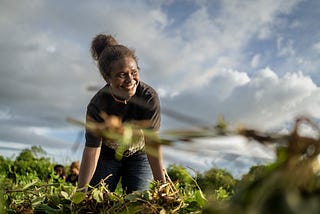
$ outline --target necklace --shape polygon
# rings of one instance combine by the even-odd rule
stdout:
[[[124,105],[128,104],[128,102],[130,99],[131,98],[127,99],[121,100],[117,98],[112,94],[114,93],[111,93],[112,96],[115,101],[121,103],[126,104]]]

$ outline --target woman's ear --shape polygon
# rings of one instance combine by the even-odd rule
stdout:
[[[103,77],[106,82],[110,85],[111,85],[110,81],[111,82],[110,80],[110,76],[108,75],[104,75]]]

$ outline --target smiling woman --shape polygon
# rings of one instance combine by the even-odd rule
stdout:
[[[152,130],[157,133],[160,127],[160,102],[156,91],[150,86],[145,83],[140,81],[139,73],[139,69],[134,51],[122,45],[118,44],[114,38],[109,35],[99,34],[92,41],[91,51],[93,59],[97,61],[97,65],[102,76],[107,84],[100,90],[94,96],[87,107],[87,125],[92,123],[99,124],[105,128],[104,132],[110,130],[111,126],[105,127],[108,117],[113,118],[118,124],[127,123],[134,121],[148,121],[148,125],[146,128]],[[118,154],[119,148],[123,146],[118,139],[101,137],[88,128],[86,132],[86,144],[81,163],[79,178],[79,188],[83,188],[88,184],[95,187],[103,178],[111,191],[114,191],[121,177],[123,190],[128,193],[137,190],[143,190],[148,188],[151,177],[151,170],[155,180],[164,182],[165,178],[163,170],[161,147],[154,140],[144,135],[142,130],[138,131],[138,137],[132,137],[129,144],[122,150],[122,154]],[[152,155],[145,153],[145,147],[154,151]],[[119,155],[123,157],[122,159],[116,159]]]

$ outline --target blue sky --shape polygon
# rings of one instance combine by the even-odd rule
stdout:
[[[295,117],[302,115],[310,116],[319,123],[320,111],[319,78],[320,32],[320,0],[293,0],[287,1],[269,0],[245,1],[227,0],[176,0],[154,1],[150,0],[132,1],[74,1],[23,1],[1,0],[0,12],[0,154],[8,156],[14,155],[21,149],[35,145],[40,145],[47,149],[48,153],[60,161],[81,157],[81,147],[74,153],[71,149],[81,128],[67,122],[66,117],[84,120],[86,105],[95,92],[86,90],[88,86],[102,87],[104,83],[89,53],[90,43],[95,35],[102,32],[114,35],[119,42],[136,50],[141,68],[141,78],[152,86],[159,92],[163,109],[170,109],[201,120],[206,125],[214,125],[219,115],[223,115],[231,127],[240,124],[262,130],[273,130],[288,132]],[[164,110],[162,117],[162,130],[185,127],[192,125],[179,122],[166,115]]]

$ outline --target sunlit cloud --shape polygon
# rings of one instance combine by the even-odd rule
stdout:
[[[229,123],[235,125],[242,124],[250,127],[254,127],[262,130],[279,129],[285,124],[294,122],[295,117],[303,115],[319,118],[320,110],[315,106],[319,104],[319,87],[313,82],[311,78],[300,73],[287,73],[282,76],[277,75],[274,71],[269,68],[265,68],[257,71],[253,76],[249,77],[245,72],[233,71],[231,70],[220,72],[210,80],[210,84],[196,92],[192,92],[178,96],[173,99],[164,99],[166,106],[173,106],[181,112],[186,114],[190,114],[202,119],[207,122],[213,124],[219,115],[223,115]]]

